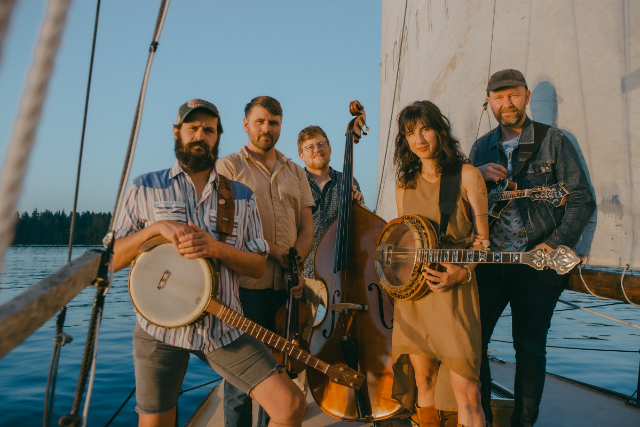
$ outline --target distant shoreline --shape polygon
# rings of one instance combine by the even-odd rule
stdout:
[[[68,247],[68,245],[57,245],[53,244],[49,245],[43,244],[29,244],[31,245],[23,244],[15,244],[10,246],[11,247]],[[104,247],[101,245],[73,245],[73,247]]]

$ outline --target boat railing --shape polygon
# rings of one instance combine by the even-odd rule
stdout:
[[[0,359],[21,343],[58,312],[87,286],[96,284],[103,280],[98,277],[104,277],[103,270],[108,264],[108,256],[106,251],[100,250],[90,250],[35,284],[0,307]]]

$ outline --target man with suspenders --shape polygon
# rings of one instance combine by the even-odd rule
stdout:
[[[142,244],[154,236],[162,235],[173,243],[178,253],[186,258],[210,258],[220,262],[219,298],[233,310],[241,312],[238,290],[238,276],[262,277],[266,267],[265,257],[270,248],[263,236],[262,226],[254,193],[246,186],[218,175],[215,167],[222,128],[218,109],[211,103],[196,98],[181,106],[173,130],[177,160],[172,168],[142,175],[133,180],[124,197],[123,205],[115,218],[114,271],[127,267],[137,255]],[[262,342],[208,314],[200,322],[173,329],[166,329],[152,324],[137,313],[137,322],[133,332],[133,349],[136,383],[136,406],[140,426],[174,426],[178,396],[191,354],[195,354],[226,380],[250,395],[260,403],[271,416],[273,424],[300,426],[304,412],[304,396],[287,375],[279,371],[277,360]],[[226,216],[233,217],[233,222],[224,223]],[[233,199],[233,207],[224,206]]]
[[[549,251],[563,245],[575,247],[595,208],[595,202],[576,151],[569,139],[555,128],[530,120],[525,113],[531,95],[521,71],[506,69],[492,74],[487,87],[487,101],[499,125],[474,143],[469,157],[473,165],[481,171],[490,191],[496,188],[496,183],[508,178],[516,183],[518,191],[539,186],[551,186],[562,181],[569,193],[565,206],[556,208],[545,202],[522,198],[511,201],[491,227],[489,239],[493,251],[527,251],[536,248]],[[488,421],[492,422],[490,403],[491,376],[486,351],[494,328],[507,303],[511,305],[513,342],[516,353],[515,407],[510,426],[532,426],[537,419],[544,385],[546,369],[546,339],[554,309],[564,286],[558,274],[552,269],[538,271],[524,265],[485,265],[476,268],[479,293],[483,344],[483,360],[481,374],[483,407]]]

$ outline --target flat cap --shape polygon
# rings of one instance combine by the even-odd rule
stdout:
[[[526,80],[521,72],[517,70],[511,69],[505,69],[495,73],[490,77],[486,91],[488,92],[497,90],[497,89],[505,87],[527,86]]]

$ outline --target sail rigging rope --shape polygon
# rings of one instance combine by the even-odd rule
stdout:
[[[152,63],[158,46],[160,37],[170,2],[170,0],[162,0],[160,7],[160,11],[157,19],[152,42],[150,46],[149,53],[137,106],[129,142],[125,157],[125,164],[123,169],[113,212],[110,223],[109,229],[113,231],[113,225],[118,213],[118,210],[121,204],[121,200],[124,195],[135,152],[144,105],[145,96]]]
[[[546,345],[547,348],[568,349],[576,350],[591,351],[607,352],[628,353],[639,353],[639,350],[628,350],[610,349],[588,348],[562,346],[561,346]],[[497,342],[513,344],[513,341],[501,340],[495,339],[491,339],[491,342]],[[487,350],[490,351],[495,351],[493,350]]]
[[[79,153],[73,209],[71,215],[70,234],[68,248],[68,256],[67,263],[71,262],[73,244],[75,231],[75,225],[82,161],[90,92],[98,25],[101,0],[97,0],[96,13],[93,36],[89,69],[82,129]],[[48,427],[50,423],[55,394],[55,388],[60,352],[61,347],[67,343],[64,332],[64,320],[66,317],[67,305],[61,311],[58,316],[56,324],[56,335],[54,339],[54,346],[46,388],[45,394],[44,415],[43,426]]]
[[[33,61],[28,74],[26,86],[22,96],[18,113],[14,125],[12,134],[7,145],[7,151],[0,181],[0,270],[2,265],[6,248],[13,243],[15,232],[15,226],[17,218],[15,214],[16,204],[21,191],[26,166],[33,144],[36,128],[39,121],[43,103],[54,64],[55,55],[58,49],[62,31],[66,20],[70,0],[49,0],[40,30],[40,34],[34,50]]]
[[[0,0],[0,61],[2,56],[2,44],[4,40],[4,36],[6,29],[8,26],[9,19],[13,6],[15,2],[14,0]]]
[[[626,265],[622,272],[621,277],[620,283],[621,289],[626,300],[630,304],[639,308],[640,304],[635,303],[630,300],[626,292],[624,284],[624,278],[626,274],[630,269],[630,265],[626,263]],[[610,299],[610,298],[599,296],[593,293],[585,281],[582,275],[582,265],[580,264],[578,268],[580,278],[584,286],[592,296],[602,299]]]
[[[577,305],[570,302],[559,299],[559,301],[574,308],[579,309],[584,311],[616,322],[638,329],[640,329],[640,325],[638,325],[619,319],[615,318],[611,316],[588,309]]]
[[[491,75],[492,53],[494,33],[495,16],[496,6],[496,0],[494,0],[493,15],[492,19],[491,36],[488,69],[488,74],[487,83],[489,80]],[[485,101],[482,108],[476,135],[475,140],[477,140],[479,133],[482,120],[485,111],[488,119],[489,128],[491,131],[491,122],[490,115],[487,108],[488,104],[488,101]]]
[[[398,86],[402,53],[403,41],[405,37],[406,15],[407,17],[408,0],[406,0],[403,20],[402,31],[398,56],[398,63],[396,73],[396,78],[393,97],[387,138],[385,152],[383,160],[382,170],[380,182],[378,184],[376,205],[374,210],[376,213],[381,198],[381,194],[383,187],[386,170],[386,166],[388,155],[389,141],[393,120],[393,114]]]
[[[110,419],[105,425],[104,427],[108,427],[122,410],[135,392],[136,388],[135,386],[128,396]],[[210,381],[206,383],[184,390],[180,389],[177,396],[182,396],[183,394],[200,388],[220,381],[224,378],[218,378],[218,379]]]

